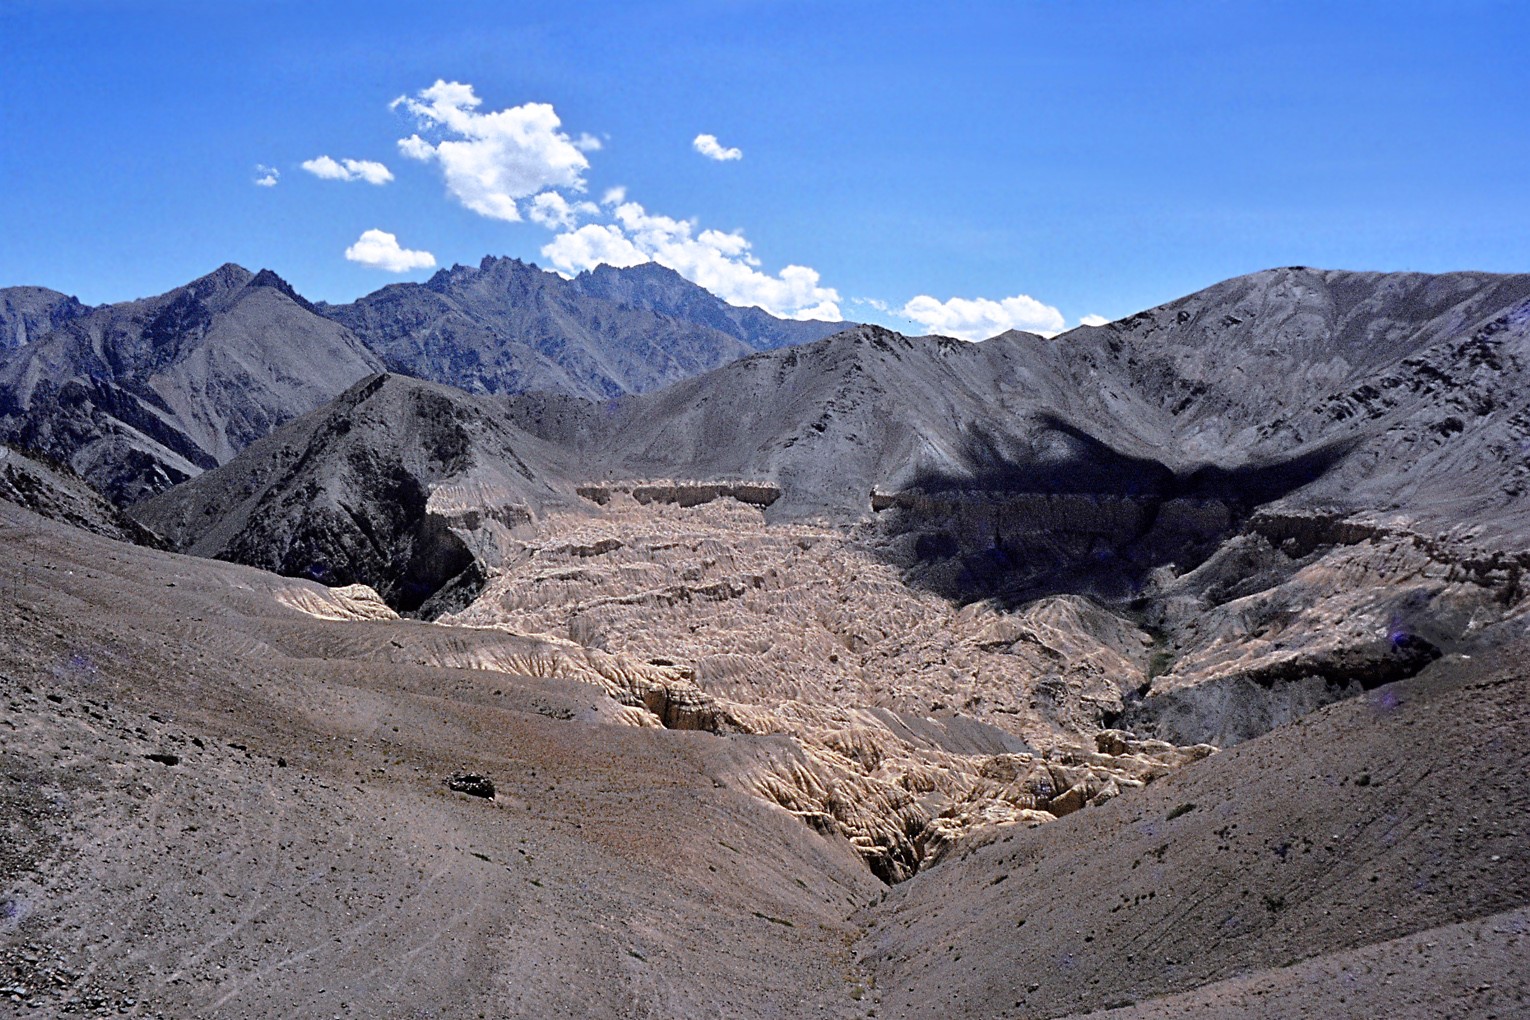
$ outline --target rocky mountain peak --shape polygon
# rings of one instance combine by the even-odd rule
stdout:
[[[600,281],[608,281],[618,279],[639,280],[652,284],[666,284],[684,286],[690,286],[689,282],[676,271],[655,261],[650,261],[627,267],[618,267],[607,264],[602,264],[578,274],[576,279],[585,278]]]
[[[254,273],[235,263],[229,262],[222,265],[213,271],[192,281],[184,287],[176,289],[187,291],[199,301],[212,301],[219,297],[228,296],[248,285],[255,277]]]
[[[317,306],[300,295],[288,281],[270,269],[261,269],[246,285],[246,290],[253,290],[261,288],[269,288],[279,292],[295,302],[307,310],[316,314],[322,314]]]

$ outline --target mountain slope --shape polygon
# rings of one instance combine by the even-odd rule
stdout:
[[[715,299],[690,283],[669,281],[669,291],[692,292],[686,301],[670,302],[656,311],[644,300],[611,296],[516,260],[486,257],[477,268],[457,266],[439,272],[424,284],[394,284],[348,305],[323,307],[325,313],[354,330],[397,372],[482,393],[550,391],[596,399],[647,391],[708,370],[752,352],[750,344],[713,324],[669,313],[696,305],[715,318]],[[814,333],[814,328],[767,318],[780,326],[775,334],[762,319],[746,316],[750,334],[760,343],[779,336],[783,342]]]
[[[540,442],[509,425],[495,400],[400,376],[376,376],[363,380],[331,403],[254,443],[232,462],[131,508],[135,517],[183,551],[252,565],[333,585],[368,583],[398,610],[417,611],[434,597],[429,613],[473,595],[511,533],[532,518],[545,502],[561,499],[557,456]]]
[[[649,310],[675,319],[709,327],[741,340],[755,350],[766,350],[812,342],[853,327],[854,323],[844,321],[798,320],[781,319],[757,307],[742,307],[730,304],[705,289],[686,280],[673,270],[652,262],[624,268],[602,265],[581,273],[568,282],[570,287],[585,295]]]
[[[73,297],[43,287],[21,286],[0,289],[0,358],[38,338],[69,321],[83,316],[90,310]]]
[[[805,1012],[836,1020],[865,1016],[850,995],[847,913],[882,888],[844,842],[819,835],[750,793],[741,777],[795,753],[778,738],[739,742],[658,728],[649,714],[608,698],[600,668],[657,672],[642,664],[585,655],[569,642],[405,621],[344,593],[238,566],[117,544],[0,504],[0,703],[9,706],[0,722],[0,891],[0,981],[7,1015],[68,1016],[84,1011],[151,1017],[411,1016],[780,1018],[783,987]],[[496,787],[493,799],[453,792],[447,782],[462,771],[486,775]]]
[[[979,344],[908,337],[866,326],[814,344],[762,354],[600,411],[533,398],[511,401],[523,424],[574,443],[610,473],[746,476],[782,485],[781,511],[816,508],[855,515],[869,511],[871,489],[1190,494],[1239,489],[1259,504],[1300,491],[1295,505],[1377,513],[1406,506],[1409,520],[1444,530],[1464,519],[1506,535],[1530,526],[1521,495],[1530,484],[1530,415],[1521,396],[1530,378],[1530,276],[1380,274],[1287,269],[1239,278],[1108,326],[1082,328],[1051,340],[1012,332]]]
[[[872,525],[861,537],[909,581],[961,602],[995,600],[1011,609],[1055,595],[1083,596],[1131,614],[1156,645],[1146,682],[1097,718],[1182,743],[1236,744],[1330,702],[1417,672],[1442,653],[1470,647],[1481,627],[1514,611],[1527,594],[1530,464],[1530,278],[1464,274],[1430,277],[1288,269],[1237,279],[1123,322],[1046,339],[1011,333],[977,345],[910,339],[868,327],[798,348],[761,354],[659,392],[600,407],[519,398],[510,405],[521,424],[573,447],[590,471],[610,478],[751,482],[779,489],[766,513],[777,520],[810,517]]]
[[[69,464],[116,502],[131,502],[226,461],[255,438],[332,398],[382,365],[349,330],[319,315],[275,274],[226,265],[215,272],[158,297],[99,308],[70,321],[0,364],[0,433]]]
[[[885,906],[862,916],[873,928],[863,946],[884,991],[881,1012],[887,1017],[1056,1017],[1142,1003],[1131,1016],[1155,1016],[1152,1000],[1247,974],[1264,979],[1272,989],[1256,1014],[1211,1001],[1181,1015],[1383,1015],[1366,1004],[1387,1000],[1389,982],[1362,973],[1315,986],[1277,968],[1410,937],[1408,959],[1387,959],[1390,974],[1424,965],[1429,985],[1459,1001],[1488,990],[1476,982],[1516,974],[1494,998],[1505,1005],[1524,992],[1523,939],[1466,942],[1455,972],[1434,950],[1429,931],[1530,907],[1530,864],[1520,832],[1530,807],[1522,782],[1530,734],[1521,705],[1529,688],[1522,637],[1498,654],[1442,662],[1421,676],[1314,714],[1301,722],[1188,767],[1134,795],[1033,830],[991,830],[967,852],[894,890]],[[1409,972],[1396,984],[1418,987],[1418,976]]]
[[[0,443],[0,499],[15,504],[43,517],[116,540],[163,548],[163,541],[108,501],[75,474],[59,465],[45,463]]]
[[[1127,620],[1155,650],[1082,703],[1065,692],[1056,711],[1029,706],[1038,719],[1066,716],[1068,729],[1121,725],[1183,744],[1236,744],[1324,704],[1417,672],[1524,599],[1526,500],[1517,495],[1530,469],[1529,328],[1521,278],[1424,278],[1282,270],[1233,281],[1126,322],[1049,339],[1014,332],[980,344],[903,336],[868,325],[804,346],[756,354],[658,392],[599,403],[542,395],[515,397],[474,412],[509,429],[494,449],[531,449],[529,433],[542,441],[532,474],[551,491],[691,504],[731,493],[764,506],[769,521],[817,521],[843,531],[912,585],[961,604],[983,602],[1008,613],[1047,598],[1083,599]],[[413,541],[398,541],[433,515],[410,511],[370,546],[357,523],[305,523],[294,510],[319,490],[299,472],[273,481],[266,499],[290,509],[255,527],[234,512],[251,490],[243,481],[208,480],[194,525],[143,518],[185,547],[291,572],[309,569],[289,536],[310,524],[331,576],[375,582],[398,606]],[[473,579],[424,611],[469,598],[503,553],[491,542],[473,572],[477,547],[466,541],[424,590],[458,575]],[[398,500],[388,472],[359,473],[339,504],[385,508]],[[1231,367],[1251,344],[1268,379],[1242,383]],[[435,468],[407,474],[423,493],[450,475]],[[1292,293],[1325,312],[1305,318],[1285,314]],[[1267,332],[1244,336],[1227,318],[1271,323]],[[1197,399],[1226,411],[1199,415],[1184,397],[1199,384]],[[213,545],[196,544],[225,518],[228,530]],[[513,590],[501,602],[516,605],[541,596]],[[546,618],[581,610],[554,600]],[[1021,715],[983,720],[1018,727]],[[396,543],[404,558],[374,551]]]

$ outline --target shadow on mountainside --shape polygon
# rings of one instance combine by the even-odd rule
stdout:
[[[927,472],[899,493],[873,496],[886,559],[905,570],[910,582],[961,603],[995,598],[1010,607],[1055,594],[1078,594],[1117,604],[1136,600],[1154,569],[1170,565],[1182,573],[1204,562],[1225,539],[1238,532],[1254,509],[1316,482],[1351,451],[1353,443],[1327,444],[1283,459],[1232,467],[1209,465],[1177,471],[1159,460],[1125,454],[1060,418],[1047,417],[1047,447],[1038,458],[1034,442],[1025,449],[988,429],[974,428],[963,459],[971,468],[960,473]]]

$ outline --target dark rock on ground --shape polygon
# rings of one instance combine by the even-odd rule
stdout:
[[[476,773],[466,772],[455,773],[446,780],[446,784],[451,790],[475,797],[493,800],[495,796],[495,783],[487,777]]]

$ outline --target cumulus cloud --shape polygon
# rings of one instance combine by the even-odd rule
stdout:
[[[693,141],[694,150],[707,158],[717,161],[732,161],[742,159],[743,154],[740,148],[722,146],[716,136],[711,134],[698,134]]]
[[[601,264],[632,265],[651,260],[669,268],[734,305],[757,306],[778,316],[800,319],[839,319],[839,295],[835,289],[821,286],[819,272],[803,265],[788,265],[775,275],[762,271],[747,239],[739,231],[698,230],[695,222],[649,213],[641,204],[614,196],[613,223],[591,224],[560,234],[541,251],[557,269],[572,274]]]
[[[350,159],[336,160],[325,154],[300,164],[302,169],[322,179],[345,181],[363,181],[375,185],[382,185],[393,180],[394,176],[388,168],[380,162]]]
[[[568,275],[603,264],[620,268],[646,263],[650,259],[617,226],[609,224],[588,224],[577,229],[560,234],[540,250],[559,269]]]
[[[357,242],[345,250],[345,259],[362,265],[396,273],[402,273],[413,269],[430,267],[436,265],[434,256],[430,252],[401,248],[395,235],[378,229],[370,229],[363,232]]]
[[[577,142],[560,130],[561,122],[550,103],[529,103],[493,112],[478,112],[482,102],[469,84],[440,80],[414,97],[401,96],[390,105],[403,108],[415,117],[422,130],[443,136],[434,144],[417,134],[398,141],[400,152],[408,158],[440,164],[448,192],[466,207],[486,217],[513,222],[522,220],[518,202],[553,187],[584,191],[583,172],[590,166],[583,150],[599,148],[598,140],[584,134]]]
[[[1079,325],[1084,326],[1092,326],[1096,327],[1108,324],[1111,320],[1107,319],[1106,317],[1094,314],[1083,315],[1079,320]]]
[[[537,194],[528,202],[528,215],[531,220],[550,229],[570,229],[576,226],[580,218],[600,214],[600,207],[590,201],[582,201],[571,203],[556,191],[548,191]]]
[[[277,185],[281,174],[277,168],[261,164],[255,164],[255,176],[253,183],[258,186],[265,187],[273,187]]]
[[[587,153],[601,150],[601,140],[585,132],[571,138],[551,104],[529,103],[487,113],[472,85],[439,80],[414,96],[400,96],[390,105],[415,117],[421,131],[398,141],[399,152],[408,158],[439,165],[449,194],[468,208],[484,216],[513,223],[527,218],[556,234],[541,250],[555,269],[569,275],[603,264],[624,267],[655,260],[734,305],[759,306],[777,315],[803,319],[840,319],[838,292],[822,285],[817,270],[792,264],[773,274],[764,271],[742,232],[701,229],[696,222],[654,214],[628,199],[625,187],[609,188],[598,204],[580,197],[586,190]],[[428,253],[404,253],[389,234],[369,230],[346,257],[398,271],[420,264],[406,261],[413,255],[429,258]],[[698,152],[717,160],[740,160],[741,150],[722,146],[713,135],[698,135],[694,142]],[[312,172],[328,175],[346,167],[337,163]]]
[[[920,324],[932,333],[973,341],[985,339],[1011,329],[1016,329],[1045,334],[1053,334],[1063,329],[1065,320],[1058,309],[1023,294],[998,300],[953,298],[943,302],[929,295],[919,295],[903,305],[902,314]]]

